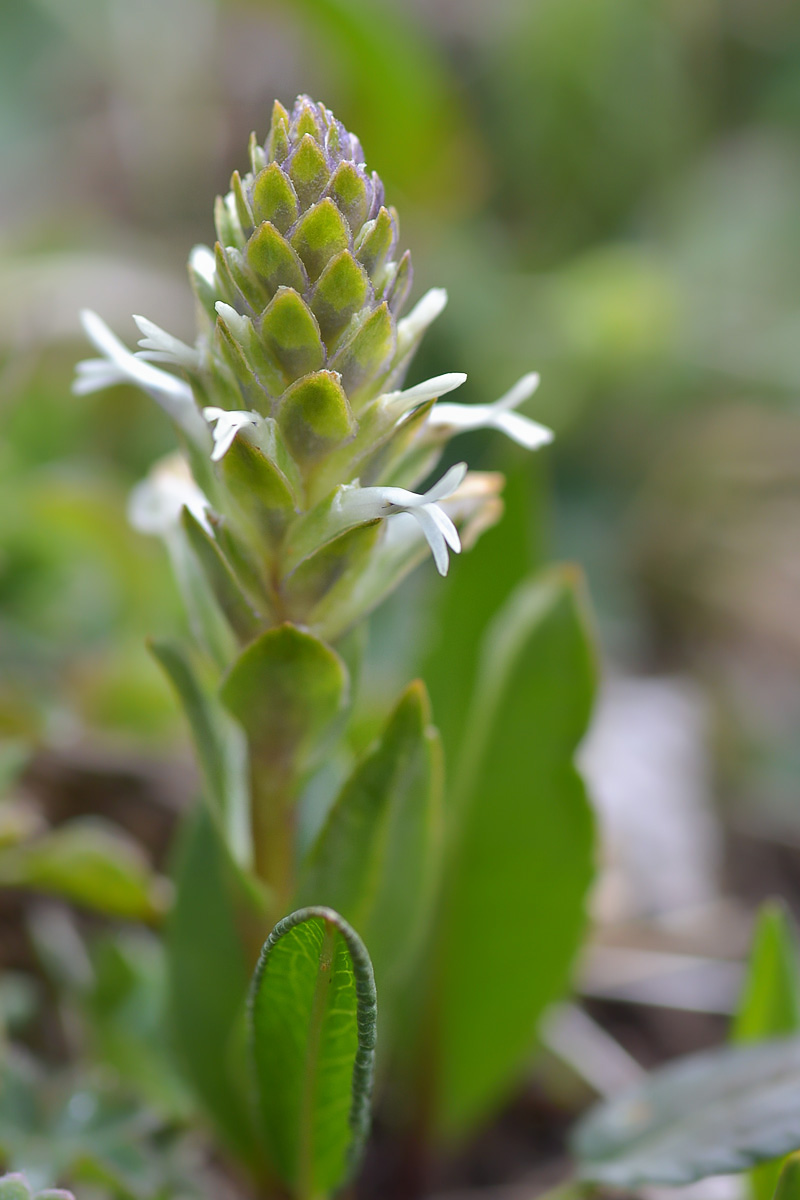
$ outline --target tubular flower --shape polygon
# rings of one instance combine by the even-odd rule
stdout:
[[[138,315],[139,350],[132,354],[94,313],[83,314],[84,328],[102,357],[79,363],[75,392],[84,393],[121,382],[133,383],[151,394],[176,425],[198,491],[185,501],[182,525],[214,588],[239,588],[264,626],[285,619],[302,622],[331,638],[380,600],[418,560],[426,541],[441,574],[461,545],[456,525],[469,523],[471,540],[500,514],[499,486],[471,488],[464,463],[451,469],[428,491],[415,490],[436,466],[449,438],[462,430],[497,428],[531,450],[551,440],[551,432],[513,410],[532,392],[539,377],[528,376],[494,405],[441,403],[440,398],[461,385],[467,376],[453,372],[404,389],[404,379],[420,340],[448,300],[443,288],[431,289],[404,315],[413,280],[411,257],[400,245],[397,213],[385,203],[383,183],[366,165],[360,144],[325,107],[301,95],[290,112],[276,103],[265,143],[251,136],[248,171],[232,175],[230,191],[215,202],[215,247],[196,246],[189,257],[189,275],[197,297],[200,328],[191,346]],[[392,534],[388,527],[404,513],[419,526],[414,536]],[[464,487],[470,502],[451,503],[450,496]]]

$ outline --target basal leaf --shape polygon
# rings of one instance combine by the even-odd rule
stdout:
[[[442,736],[447,761],[452,766],[456,763],[475,683],[482,633],[516,586],[528,576],[535,563],[532,513],[535,509],[531,486],[531,470],[526,466],[525,471],[509,474],[503,493],[506,513],[496,526],[484,533],[473,548],[453,561],[446,580],[437,580],[437,619],[432,624],[430,640],[420,672],[429,689],[437,724]]]
[[[431,897],[440,843],[441,754],[438,735],[430,724],[430,707],[423,684],[418,681],[407,687],[379,738],[346,781],[309,858],[300,893],[301,903],[323,903],[335,908],[361,931],[371,953],[382,996],[406,965],[418,940]]]
[[[577,1128],[572,1143],[584,1179],[614,1187],[635,1188],[645,1184],[683,1185],[707,1176],[739,1171],[797,1149],[800,1145],[800,1037],[714,1050],[680,1059],[653,1073],[643,1082],[614,1100],[593,1109]]]
[[[166,881],[157,877],[148,864],[138,844],[121,829],[99,818],[85,817],[69,821],[24,844],[7,848],[0,856],[0,884],[29,887],[52,894],[108,915],[130,920],[152,920],[162,915],[167,904]]]
[[[781,903],[773,901],[763,905],[757,919],[744,985],[731,1033],[734,1041],[747,1042],[800,1032],[800,955],[791,917]],[[753,1200],[771,1200],[781,1172],[781,1161],[763,1163],[751,1172],[749,1183]]]
[[[255,929],[258,924],[254,903],[248,913],[248,898],[242,894],[239,881],[208,811],[202,807],[192,814],[182,833],[175,873],[176,897],[167,926],[167,960],[169,995],[169,1020],[172,1045],[185,1076],[221,1136],[222,1141],[242,1160],[254,1165],[259,1158],[248,1098],[246,1060],[243,1052],[246,995],[253,961],[242,936],[242,916],[249,916]]]
[[[791,917],[781,902],[770,901],[764,904],[758,914],[745,980],[731,1033],[734,1041],[750,1041],[797,1032],[800,1028],[800,954]]]
[[[787,1158],[782,1169],[774,1194],[774,1200],[796,1200],[800,1194],[800,1153],[795,1153]]]
[[[563,992],[584,927],[586,893],[593,874],[593,818],[572,758],[587,725],[593,693],[594,667],[579,596],[580,582],[573,569],[561,568],[522,584],[492,622],[483,643],[477,683],[450,809],[455,826],[434,984],[439,1028],[435,1118],[440,1135],[459,1135],[499,1099],[521,1071],[543,1009]]]
[[[329,908],[313,907],[297,911],[277,924],[264,946],[252,984],[250,996],[250,1034],[262,1136],[281,1179],[298,1197],[325,1197],[344,1182],[356,1165],[368,1130],[375,1039],[376,997],[372,967],[363,943],[343,918]]]

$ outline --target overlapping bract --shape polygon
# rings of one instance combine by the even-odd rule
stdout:
[[[460,385],[466,376],[451,373],[403,392],[403,380],[419,340],[447,301],[442,289],[432,289],[403,317],[412,282],[411,258],[399,246],[397,214],[384,204],[383,183],[365,167],[360,144],[325,107],[300,96],[291,114],[276,103],[266,144],[250,139],[250,172],[232,177],[230,192],[215,205],[216,248],[195,247],[189,265],[202,327],[195,346],[188,346],[139,316],[140,351],[132,356],[92,313],[84,326],[104,358],[80,364],[76,390],[87,391],[127,379],[148,390],[177,424],[195,480],[181,519],[185,536],[238,640],[288,619],[334,639],[371,608],[424,556],[427,539],[441,574],[447,571],[448,550],[460,550],[459,534],[446,510],[454,494],[452,513],[463,532],[481,529],[499,514],[498,476],[487,476],[480,487],[457,471],[421,497],[411,490],[435,468],[447,440],[462,429],[486,426],[501,429],[531,449],[549,440],[550,432],[517,414],[504,413],[532,390],[526,386],[499,407],[450,405],[434,420],[436,399]],[[132,518],[147,512],[147,532],[171,525],[180,486],[161,469],[149,486],[138,489]],[[208,503],[198,504],[197,486]]]

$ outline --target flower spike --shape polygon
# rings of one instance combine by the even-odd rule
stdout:
[[[552,432],[514,410],[535,390],[539,377],[530,373],[494,404],[446,403],[467,376],[453,371],[407,386],[406,378],[419,342],[448,302],[446,290],[434,286],[414,304],[412,258],[401,242],[398,213],[386,200],[382,182],[365,164],[361,145],[325,106],[301,95],[290,112],[277,103],[266,140],[251,138],[247,166],[232,174],[229,192],[216,200],[211,246],[195,245],[189,256],[189,276],[198,304],[197,340],[185,342],[138,315],[139,346],[133,353],[92,313],[83,314],[84,328],[101,356],[80,364],[74,388],[79,394],[127,381],[150,393],[180,429],[186,468],[182,481],[168,474],[139,486],[130,513],[138,528],[162,533],[174,549],[180,542],[176,520],[185,507],[195,516],[191,569],[205,575],[238,641],[279,620],[326,632],[343,630],[369,612],[430,549],[438,572],[447,573],[451,554],[468,548],[502,513],[501,476],[468,474],[464,463],[452,468],[426,492],[411,491],[432,474],[450,437],[468,429],[497,428],[528,450],[551,441]]]

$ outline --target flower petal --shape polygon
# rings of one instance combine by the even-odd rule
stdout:
[[[540,375],[536,372],[530,372],[525,375],[491,406],[496,409],[502,410],[515,409],[537,391],[540,381]]]
[[[463,481],[467,473],[468,468],[465,462],[457,463],[447,471],[444,476],[425,493],[423,499],[428,503],[441,500],[453,494]]]
[[[427,541],[432,553],[436,567],[440,575],[446,576],[449,566],[449,557],[446,540],[433,515],[431,509],[426,506],[411,508],[404,510],[417,521]]]
[[[149,361],[163,361],[172,362],[190,369],[196,369],[200,362],[200,356],[197,350],[162,329],[148,318],[134,314],[133,318],[143,336],[138,344],[145,351],[154,352],[152,356],[138,353],[136,357],[145,358]]]

